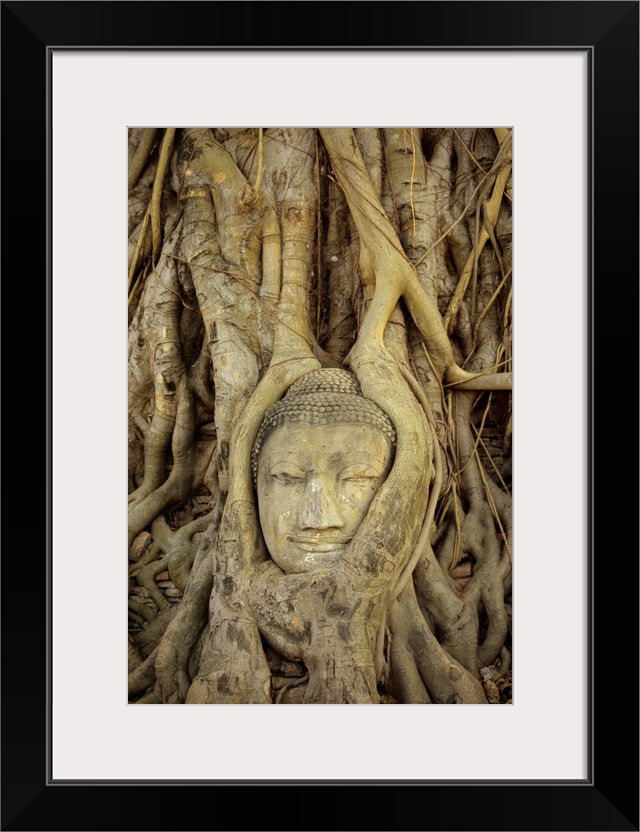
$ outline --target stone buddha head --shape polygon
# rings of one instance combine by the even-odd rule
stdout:
[[[303,377],[291,386],[284,397],[266,412],[255,442],[252,455],[253,475],[257,493],[260,522],[266,545],[273,560],[286,574],[293,574],[329,568],[337,563],[359,527],[376,492],[387,476],[393,463],[396,435],[392,422],[376,404],[363,396],[356,376],[349,371],[338,369],[319,369]]]

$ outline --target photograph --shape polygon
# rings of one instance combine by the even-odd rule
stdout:
[[[512,129],[499,128],[129,128],[128,137],[129,236],[128,240],[129,546],[129,698],[137,704],[512,704],[511,370],[512,334]]]

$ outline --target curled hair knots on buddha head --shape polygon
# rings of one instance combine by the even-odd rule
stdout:
[[[327,424],[364,423],[379,429],[389,440],[393,447],[396,442],[396,433],[392,422],[383,410],[370,400],[363,397],[357,378],[351,371],[333,368],[322,368],[305,375],[291,386],[283,398],[267,410],[253,446],[252,457],[252,470],[255,484],[260,451],[269,435],[283,423]]]

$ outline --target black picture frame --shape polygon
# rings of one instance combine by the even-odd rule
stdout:
[[[625,468],[635,474],[637,428],[638,198],[638,2],[576,2],[352,2],[330,3],[240,2],[2,2],[2,76],[3,268],[7,305],[13,321],[5,370],[11,442],[20,448],[17,466],[10,456],[4,529],[2,670],[2,830],[329,829],[414,830],[638,830],[638,578],[636,522],[636,490],[623,481]],[[50,640],[51,388],[50,228],[48,162],[51,106],[48,69],[52,48],[80,49],[212,48],[373,49],[583,49],[589,52],[591,88],[589,322],[589,547],[588,557],[590,692],[589,772],[586,781],[439,781],[434,783],[375,781],[240,781],[220,784],[155,781],[57,783],[49,779]],[[562,678],[547,680],[553,695],[562,696]],[[34,535],[33,517],[42,516],[42,533]],[[559,359],[557,372],[573,372]],[[482,757],[490,767],[491,746]],[[36,342],[35,360],[28,347]],[[190,24],[196,10],[199,24]]]

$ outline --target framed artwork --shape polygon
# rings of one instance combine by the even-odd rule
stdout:
[[[128,695],[130,704],[512,704],[511,369],[512,132],[509,128],[295,127],[130,128],[129,200],[129,568]],[[474,230],[485,205],[492,234]]]
[[[637,298],[638,2],[421,2],[364,4],[3,2],[2,6],[4,69],[5,276],[20,273],[36,284],[25,310],[38,297],[46,375],[46,475],[38,506],[28,498],[27,529],[36,513],[46,517],[43,535],[19,557],[5,556],[4,718],[3,829],[189,829],[212,824],[227,829],[441,829],[638,830],[637,706],[626,678],[637,657],[637,561],[628,555],[627,493],[618,473],[634,424],[627,428],[629,332],[636,332]],[[250,182],[278,169],[264,142],[286,139],[277,124],[312,134],[313,170],[326,166],[347,202],[357,159],[340,168],[355,126],[361,151],[367,128],[408,146],[417,139],[428,155],[445,140],[488,170],[512,136],[513,197],[513,629],[513,700],[503,674],[494,701],[490,673],[450,695],[402,698],[398,681],[378,688],[397,709],[349,708],[314,688],[313,672],[280,664],[265,650],[274,699],[210,698],[196,691],[158,697],[153,677],[127,693],[123,622],[129,608],[130,633],[142,633],[145,608],[129,604],[123,579],[125,443],[132,444],[126,416],[129,307],[124,298],[127,175],[144,140],[160,160],[167,141],[192,152],[184,169],[166,174],[195,213],[203,183],[192,180],[194,149],[227,143]],[[149,224],[148,245],[166,247],[174,230],[165,212],[160,237],[153,210],[137,218],[140,245],[129,253],[129,299],[140,305],[145,221]],[[151,589],[168,609],[184,590],[179,574],[151,571]],[[312,301],[321,348],[344,355],[355,345],[330,340],[329,314],[316,295]],[[269,552],[285,572],[297,572],[268,531],[269,513],[259,516]],[[355,532],[317,553],[306,538],[296,548],[316,558],[349,551]],[[313,789],[358,789],[344,811]],[[477,219],[494,251],[504,253],[504,241],[486,213]],[[170,336],[155,342],[154,369],[171,363]],[[34,494],[31,469],[20,465],[18,494]],[[198,253],[171,249],[174,263],[187,259],[193,276]],[[317,708],[262,708],[265,702],[313,702]],[[219,31],[220,13],[240,17],[239,29]],[[129,492],[150,485],[133,466]],[[25,360],[16,364],[16,389],[25,389]],[[633,746],[630,762],[616,750],[622,736]],[[28,436],[43,436],[40,409],[34,417]],[[472,571],[476,560],[456,551],[455,562]],[[256,435],[265,443],[277,435],[278,424]],[[138,643],[134,670],[150,656]],[[498,257],[498,283],[512,277]],[[175,528],[207,512],[175,518]],[[353,366],[366,391],[368,372]],[[390,629],[382,643],[382,656],[390,653]],[[404,286],[409,315],[416,299]],[[433,700],[441,709],[412,707]],[[211,489],[195,492],[203,505]],[[253,455],[259,485],[259,449]]]

